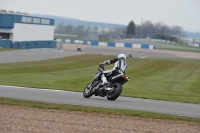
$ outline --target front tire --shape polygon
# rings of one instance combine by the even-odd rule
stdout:
[[[120,95],[122,91],[122,85],[119,83],[115,83],[111,86],[113,86],[113,90],[110,92],[108,92],[106,96],[108,100],[112,100],[112,101],[117,99]]]
[[[93,86],[92,88],[92,83],[89,83],[85,88],[83,92],[83,96],[86,98],[90,98],[94,93]]]

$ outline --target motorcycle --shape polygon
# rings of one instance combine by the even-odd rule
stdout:
[[[122,92],[122,85],[126,83],[126,82],[130,80],[129,77],[125,76],[124,74],[120,74],[107,78],[109,83],[104,86],[99,85],[102,83],[101,78],[102,72],[104,71],[104,67],[102,64],[101,67],[100,65],[96,74],[93,79],[93,81],[88,84],[85,88],[83,92],[83,96],[86,98],[90,98],[93,95],[103,97],[107,96],[105,97],[109,100],[115,101],[113,100],[115,100],[119,97]]]

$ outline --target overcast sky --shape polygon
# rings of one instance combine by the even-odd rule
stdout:
[[[136,24],[140,24],[143,18],[143,21],[147,20],[151,20],[153,23],[158,22],[163,22],[168,25],[172,26],[173,25],[178,25],[184,27],[185,30],[194,31],[200,31],[200,0],[0,0],[0,9],[4,9],[9,10],[25,12],[32,14],[41,14],[61,16],[91,21],[112,23],[123,24],[127,25],[130,20],[133,20]]]

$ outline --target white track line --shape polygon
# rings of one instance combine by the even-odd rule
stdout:
[[[45,89],[37,88],[23,87],[13,86],[4,85],[0,85],[0,87],[13,88],[27,89],[29,89],[41,91],[45,91],[58,92],[62,92],[75,93],[81,93],[79,92],[68,91],[62,90],[55,90],[51,89],[53,90],[49,89]]]

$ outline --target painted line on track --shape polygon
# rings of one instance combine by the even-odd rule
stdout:
[[[75,93],[81,93],[79,92],[69,91],[61,90],[47,89],[36,88],[26,87],[13,86],[5,85],[0,85],[0,87],[13,88],[27,89],[29,89],[41,91],[45,91],[58,92],[62,92]]]

